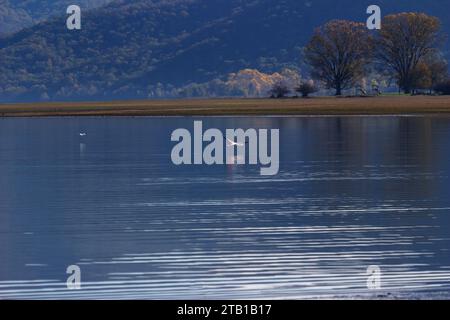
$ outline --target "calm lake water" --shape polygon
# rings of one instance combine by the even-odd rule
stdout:
[[[302,117],[186,118],[19,118],[0,120],[0,298],[79,298],[214,299],[243,298],[392,297],[421,298],[450,296],[450,117],[384,117]],[[170,159],[171,148],[170,133],[177,128],[192,128],[194,120],[203,120],[203,128],[280,128],[280,173],[273,177],[261,177],[258,166],[174,166]],[[81,267],[82,290],[68,290],[66,269],[70,264]],[[381,269],[381,290],[367,289],[366,268],[377,264]]]

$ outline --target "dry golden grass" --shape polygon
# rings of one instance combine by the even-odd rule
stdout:
[[[0,104],[0,116],[6,117],[15,116],[213,116],[236,115],[360,115],[405,114],[433,114],[450,113],[450,97],[406,96],[391,96],[387,97],[353,98],[336,98],[332,97],[304,99],[229,99],[163,100],[97,102],[45,103],[21,104]]]

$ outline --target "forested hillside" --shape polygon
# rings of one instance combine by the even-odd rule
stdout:
[[[77,0],[76,2],[68,0],[0,0],[0,35],[15,32],[27,27],[28,27],[47,19],[50,17],[58,15],[63,19],[67,6],[75,3],[82,7],[82,8],[89,9],[101,6],[113,0]]]

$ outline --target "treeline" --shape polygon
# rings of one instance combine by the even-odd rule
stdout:
[[[378,73],[390,83],[395,83],[399,90],[406,94],[422,92],[448,94],[450,90],[450,84],[448,70],[448,64],[440,50],[445,39],[441,30],[441,23],[438,18],[421,13],[401,13],[386,16],[383,20],[381,29],[375,32],[369,31],[364,24],[345,20],[334,20],[315,30],[314,34],[305,49],[304,57],[311,69],[311,77],[319,81],[326,88],[335,90],[335,94],[339,96],[344,90],[362,86],[361,83],[369,74]]]
[[[338,96],[351,89],[354,95],[379,95],[384,90],[392,91],[397,90],[406,94],[450,94],[450,82],[447,62],[441,50],[445,40],[441,27],[441,22],[438,18],[421,13],[402,13],[386,16],[379,31],[369,31],[365,24],[346,20],[333,20],[315,30],[313,35],[303,51],[302,60],[309,66],[310,78],[302,78],[298,70],[286,69],[271,76],[255,70],[243,70],[229,76],[227,80],[216,79],[202,84],[193,83],[173,92],[174,97],[242,96],[282,98],[288,95],[307,97],[311,94],[320,91],[322,95],[329,95],[331,90]]]

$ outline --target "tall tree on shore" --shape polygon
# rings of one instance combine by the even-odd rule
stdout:
[[[406,93],[410,93],[416,80],[417,72],[418,68],[427,56],[435,53],[439,45],[441,24],[439,19],[422,13],[401,13],[387,16],[383,20],[382,27],[376,39],[376,56],[383,67],[394,73],[399,87]]]
[[[305,58],[307,62],[311,67],[311,77],[324,83],[326,88],[335,89],[337,96],[341,95],[343,90],[351,88],[365,75],[367,66],[371,58],[372,41],[369,32],[364,24],[345,20],[333,20],[323,26],[316,29],[312,38],[305,49]]]

